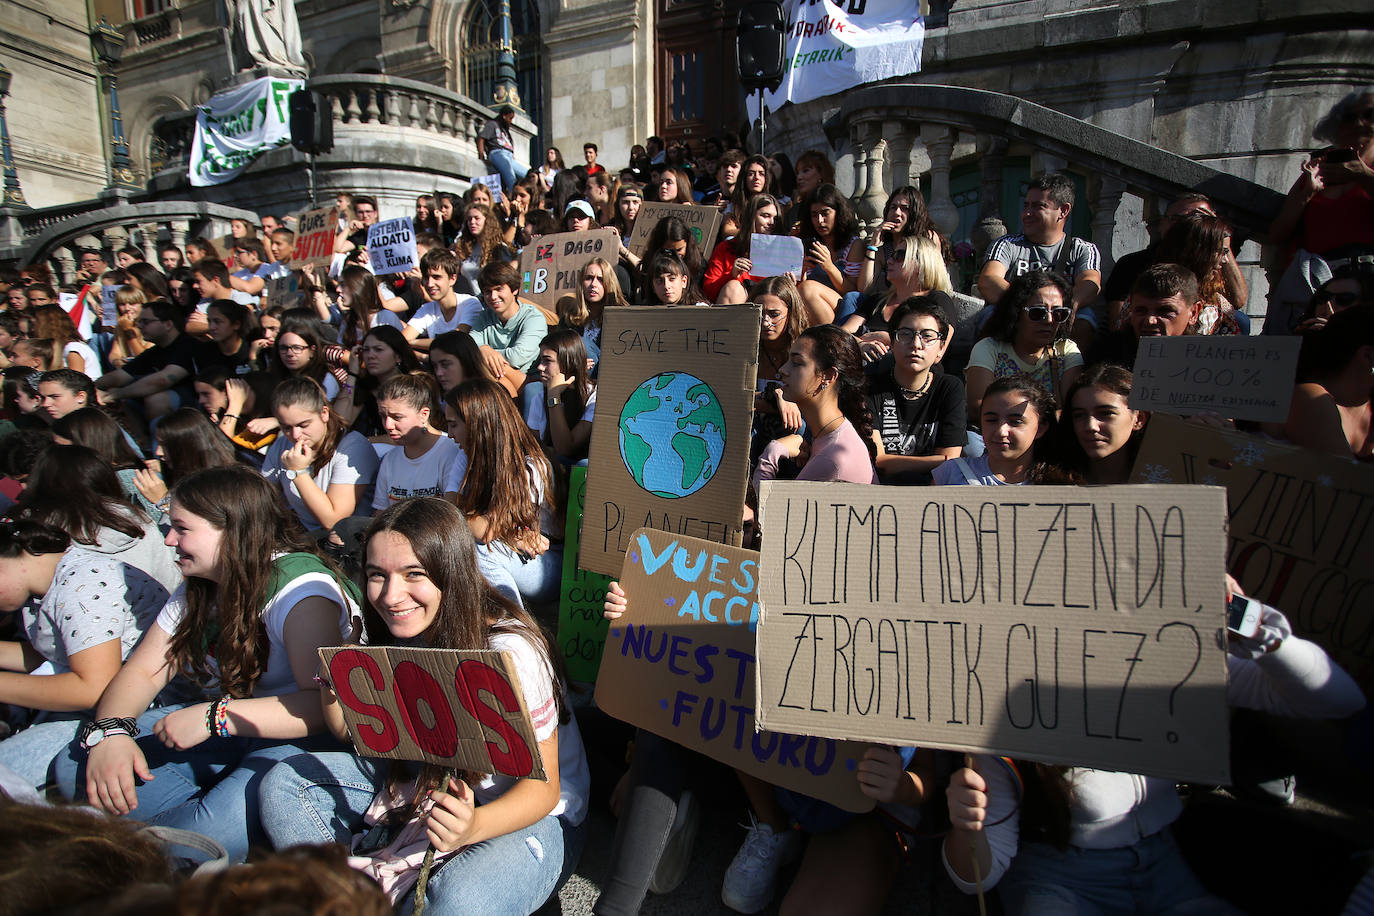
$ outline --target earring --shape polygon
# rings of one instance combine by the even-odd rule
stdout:
[[[822,382],[820,386],[820,390],[826,390],[828,387],[828,383]]]

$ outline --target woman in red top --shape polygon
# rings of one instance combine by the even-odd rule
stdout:
[[[752,265],[748,257],[752,234],[774,235],[779,225],[780,205],[771,194],[762,193],[750,198],[741,216],[740,227],[752,227],[751,231],[742,228],[737,235],[721,242],[716,246],[706,267],[703,280],[703,291],[708,298],[719,304],[740,304],[748,301],[747,285],[756,278],[749,274]]]

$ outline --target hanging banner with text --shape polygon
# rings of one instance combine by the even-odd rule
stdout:
[[[1369,692],[1374,689],[1374,466],[1245,433],[1230,431],[1166,416],[1151,417],[1136,460],[1133,479],[1148,483],[1204,484],[1224,487],[1229,497],[1229,536],[1228,569],[1249,595],[1284,612],[1297,634],[1318,643]]]
[[[916,0],[785,0],[786,29],[782,86],[765,94],[766,105],[775,111],[787,101],[799,103],[863,84],[920,72],[924,25]]]
[[[763,727],[795,733],[1006,755],[1039,761],[1222,784],[1229,782],[1224,595],[1225,492],[1209,487],[887,487],[771,481],[761,492],[760,624],[758,630],[758,720]]]
[[[317,650],[341,705],[350,737],[361,756],[419,761],[462,770],[538,779],[546,779],[531,718],[520,686],[513,654],[492,650],[455,650],[346,646]]]
[[[262,153],[290,144],[289,95],[304,86],[304,81],[264,77],[216,94],[198,109],[189,163],[189,181],[194,188],[218,185],[233,180]]]
[[[614,229],[602,229],[593,231],[562,233],[541,236],[525,247],[520,254],[520,267],[522,278],[520,297],[552,311],[558,299],[564,296],[577,294],[579,272],[588,262],[599,257],[614,266],[618,258],[618,235]]]
[[[652,255],[646,251],[652,231],[663,218],[674,217],[681,220],[691,234],[704,264],[710,257],[716,243],[716,238],[723,220],[722,212],[718,207],[705,205],[653,202],[645,200],[636,219],[634,228],[626,245],[633,253],[646,259]]]
[[[419,264],[418,250],[412,220],[409,216],[377,222],[368,228],[367,243],[369,267],[375,275],[406,273]]]
[[[628,602],[624,615],[613,623],[596,690],[597,706],[608,714],[778,786],[826,801],[850,811],[868,811],[875,803],[860,791],[855,771],[866,745],[755,729],[754,633],[758,615],[756,585],[759,577],[758,552],[642,528],[633,534],[620,580]]]
[[[761,309],[755,304],[725,307],[614,307],[604,310],[597,412],[590,445],[586,503],[579,560],[580,567],[608,575],[618,575],[631,534],[640,527],[650,527],[737,546],[742,538],[742,516],[747,484]]]
[[[1187,335],[1176,337],[1149,337],[1139,340],[1129,401],[1131,409],[1184,415],[1211,412],[1233,419],[1281,423],[1287,420],[1302,339],[1295,336],[1207,336]]]
[[[296,238],[292,257],[289,265],[293,271],[306,266],[328,266],[332,263],[338,228],[338,209],[336,206],[302,211],[297,218]]]
[[[596,681],[608,626],[603,613],[606,590],[613,577],[581,569],[578,562],[582,518],[585,511],[586,467],[573,467],[570,471],[558,623],[557,630],[559,646],[563,652],[570,680],[591,683]]]

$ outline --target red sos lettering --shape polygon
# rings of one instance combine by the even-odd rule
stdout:
[[[502,712],[519,713],[519,701],[509,683],[501,674],[481,662],[469,659],[460,664],[455,674],[455,684],[459,699],[465,709],[480,723],[495,732],[502,740],[505,746],[489,739],[485,743],[493,765],[501,774],[525,778],[533,771],[533,752],[519,733],[505,719]],[[478,701],[478,694],[485,690],[503,709],[499,710]]]
[[[458,737],[453,710],[441,686],[427,671],[410,661],[403,661],[395,667],[393,689],[408,732],[422,750],[431,755],[446,758],[454,756],[457,750]],[[419,712],[419,702],[425,702],[434,721],[433,726],[426,726]]]
[[[375,690],[380,690],[384,687],[385,679],[379,665],[375,659],[357,650],[344,650],[334,655],[329,665],[330,675],[337,695],[343,704],[357,714],[374,718],[380,723],[380,727],[370,724],[358,724],[357,737],[372,751],[378,754],[387,754],[398,746],[400,739],[399,732],[392,718],[382,706],[364,702],[356,694],[350,682],[350,676],[355,669],[362,668]]]

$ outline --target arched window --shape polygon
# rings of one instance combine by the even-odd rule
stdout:
[[[461,42],[463,67],[462,92],[477,102],[488,106],[492,105],[499,48],[499,34],[496,21],[497,0],[472,0],[464,14],[461,26]],[[512,30],[521,108],[538,127],[541,135],[546,133],[542,120],[542,48],[538,10],[533,0],[511,0]]]

